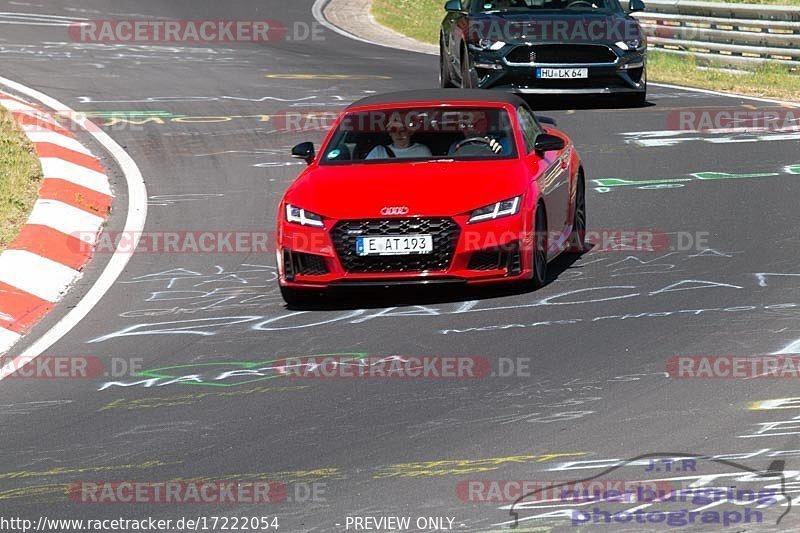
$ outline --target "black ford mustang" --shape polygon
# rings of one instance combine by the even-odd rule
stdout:
[[[642,0],[631,0],[627,11],[615,0],[449,0],[445,7],[447,14],[442,23],[440,42],[440,77],[442,87],[504,89],[525,94],[556,93],[582,94],[603,93],[627,93],[632,105],[642,105],[646,97],[646,37],[640,25],[629,13],[645,9]]]

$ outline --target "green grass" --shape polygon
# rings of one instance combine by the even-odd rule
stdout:
[[[690,56],[678,56],[650,50],[648,67],[648,77],[650,81],[676,84],[728,92],[796,101],[800,101],[800,73],[791,73],[787,68],[776,65],[766,65],[746,74],[737,74],[716,70],[698,70],[696,61]],[[379,23],[424,42],[438,44],[439,28],[444,15],[444,0],[375,0],[372,7],[372,14]],[[800,5],[800,0],[738,0],[734,3],[754,3],[784,5]]]
[[[4,249],[17,234],[27,219],[37,195],[42,172],[39,160],[34,151],[33,146],[24,134],[17,126],[12,116],[5,108],[0,107],[0,252]]]
[[[372,7],[372,14],[378,22],[399,32],[423,42],[438,44],[439,31],[440,25],[445,15],[444,5],[446,0],[375,0]]]

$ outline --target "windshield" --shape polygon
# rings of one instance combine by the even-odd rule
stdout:
[[[505,110],[496,108],[436,108],[394,109],[352,113],[345,116],[324,152],[320,164],[380,163],[405,161],[493,159],[515,157],[517,153],[509,115]]]
[[[611,13],[623,13],[618,0],[496,0],[498,1],[477,2],[477,12],[489,14],[494,13],[544,13],[563,12],[567,13],[584,12]]]

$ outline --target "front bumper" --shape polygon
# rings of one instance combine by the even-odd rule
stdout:
[[[495,52],[470,50],[470,63],[476,72],[478,88],[507,90],[524,94],[546,94],[550,93],[583,94],[605,94],[636,93],[646,91],[646,51],[625,51],[609,46],[617,57],[614,61],[577,63],[516,63],[508,60],[509,49],[516,45],[508,45],[505,49]],[[542,79],[537,77],[538,68],[584,68],[588,69],[588,78],[580,79]]]
[[[455,224],[457,234],[452,252],[438,269],[420,270],[413,267],[420,264],[420,256],[392,256],[392,260],[386,264],[387,271],[374,272],[372,266],[352,261],[352,257],[348,258],[334,230],[344,222],[326,220],[326,229],[318,229],[283,222],[279,227],[277,251],[281,286],[314,289],[418,284],[433,285],[477,284],[518,280],[531,277],[530,263],[532,243],[531,233],[522,214],[468,225],[466,216],[445,217]],[[410,269],[404,271],[397,258],[407,258]],[[425,220],[427,216],[416,219],[386,218],[395,222],[403,220]]]

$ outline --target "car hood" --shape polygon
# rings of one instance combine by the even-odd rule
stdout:
[[[285,200],[327,218],[340,219],[381,218],[384,207],[408,207],[407,216],[455,216],[523,193],[527,182],[524,164],[517,159],[487,162],[438,162],[365,164],[337,166],[329,165],[311,167],[299,177],[286,193]]]
[[[641,28],[637,20],[620,14],[600,14],[584,13],[568,14],[556,13],[531,15],[531,14],[508,13],[481,15],[472,20],[470,29],[478,39],[487,38],[491,40],[515,43],[548,42],[593,44],[602,43],[606,44],[641,37]]]

